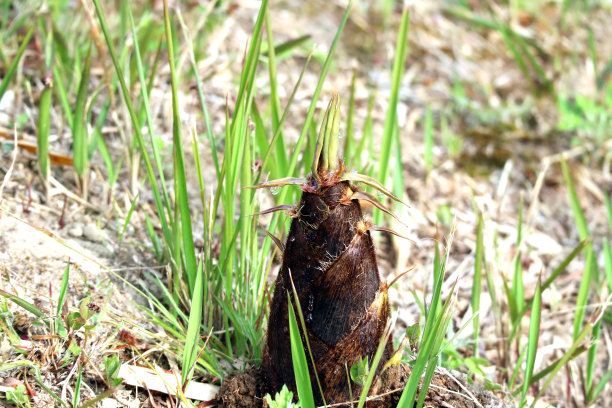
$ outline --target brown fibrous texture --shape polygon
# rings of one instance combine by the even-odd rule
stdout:
[[[341,164],[338,172],[319,173],[316,181],[312,175],[302,188],[303,193],[288,234],[281,268],[276,282],[272,300],[262,367],[270,393],[278,392],[285,383],[295,392],[295,382],[291,355],[288,318],[288,300],[296,306],[291,281],[293,281],[306,326],[306,336],[312,352],[314,366],[308,361],[316,404],[323,403],[315,378],[316,370],[327,404],[343,402],[350,400],[348,372],[353,364],[367,355],[371,362],[385,330],[389,316],[386,284],[381,281],[377,265],[375,249],[358,201],[350,198],[356,189],[347,181],[339,181],[339,175],[344,170]],[[393,353],[391,343],[387,342],[379,367],[383,366]],[[352,394],[358,396],[361,390],[357,384],[351,383]]]

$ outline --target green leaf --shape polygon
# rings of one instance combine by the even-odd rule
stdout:
[[[296,385],[300,400],[304,408],[313,408],[315,407],[308,366],[301,337],[292,303],[288,302],[289,325],[291,352]],[[289,292],[287,295],[290,300],[291,298]]]
[[[293,404],[293,393],[284,384],[280,392],[275,394],[275,398],[273,400],[270,394],[266,394],[265,399],[267,404],[269,408],[301,408],[301,403]]]
[[[368,376],[370,369],[368,362],[368,356],[360,358],[360,360],[352,365],[350,369],[350,374],[351,380],[360,386],[364,385],[366,377]]]
[[[104,356],[105,366],[105,372],[108,383],[111,388],[116,388],[122,383],[123,379],[119,378],[118,376],[121,365],[118,358],[116,354],[113,354],[111,358]]]

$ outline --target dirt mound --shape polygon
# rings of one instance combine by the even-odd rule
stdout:
[[[469,384],[463,374],[452,373],[444,369],[438,369],[428,390],[424,406],[431,407],[482,408],[511,408],[515,405],[478,385]],[[264,400],[268,387],[261,369],[249,369],[249,370],[227,377],[220,389],[217,398],[217,402],[220,407],[233,408],[253,408],[266,407]],[[402,364],[394,369],[388,369],[382,374],[377,383],[373,388],[367,404],[367,408],[389,408],[396,407],[402,392],[409,378],[411,370],[409,364]],[[344,406],[351,406],[348,401]],[[334,406],[343,406],[342,404],[334,404]]]

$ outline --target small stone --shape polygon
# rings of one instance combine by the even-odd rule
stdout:
[[[102,240],[102,236],[101,232],[94,223],[88,223],[83,229],[83,234],[85,238],[93,242],[101,242]]]
[[[69,235],[73,237],[78,238],[82,237],[84,233],[83,226],[81,223],[74,223],[73,225],[69,226],[68,233]]]
[[[101,401],[102,408],[116,408],[119,406],[118,401],[112,398],[106,398]]]
[[[0,100],[0,111],[5,112],[11,112],[14,106],[15,94],[11,89],[8,89],[4,94]]]

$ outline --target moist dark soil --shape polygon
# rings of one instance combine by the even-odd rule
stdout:
[[[427,407],[482,408],[511,408],[516,406],[509,401],[487,390],[481,385],[468,384],[467,378],[463,374],[441,369],[436,372],[430,385],[423,405]],[[230,408],[264,408],[268,406],[263,399],[268,387],[265,381],[265,377],[261,369],[250,369],[243,372],[230,376],[225,379],[217,397],[217,402],[220,407]],[[394,368],[390,368],[384,371],[373,387],[367,404],[367,408],[391,408],[396,407],[411,372],[410,365],[402,364]],[[350,401],[345,404],[335,404],[332,406],[350,406]]]

